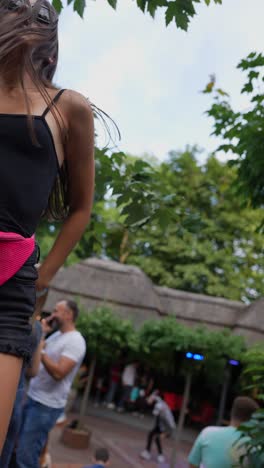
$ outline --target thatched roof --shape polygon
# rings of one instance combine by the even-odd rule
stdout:
[[[235,326],[234,331],[237,334],[242,334],[247,336],[247,340],[251,343],[258,341],[264,341],[264,298],[261,298],[245,308],[243,312],[241,312],[240,316]]]
[[[175,315],[179,321],[191,325],[205,324],[213,328],[220,328],[227,327],[236,331],[234,333],[243,334],[251,342],[253,338],[264,339],[264,316],[262,312],[264,300],[257,301],[249,307],[241,302],[226,300],[226,299],[196,294],[155,286],[142,270],[134,266],[120,264],[116,262],[91,258],[66,268],[62,268],[55,277],[52,283],[45,309],[51,311],[55,302],[62,299],[78,298],[88,312],[96,306],[104,304],[111,306],[121,317],[130,318],[137,327],[146,320],[152,318],[159,319],[167,315]]]
[[[112,307],[123,316],[131,318],[136,325],[138,325],[148,318],[157,318],[162,312],[162,308],[160,300],[154,289],[151,281],[139,268],[132,266],[127,266],[111,261],[107,261],[91,258],[67,268],[61,269],[53,280],[50,294],[45,308],[49,310],[58,298],[78,297],[83,305],[89,310],[99,304],[106,304]]]
[[[238,319],[244,306],[241,302],[227,300],[227,299],[186,292],[163,287],[155,287],[165,311],[176,316],[180,320],[190,324],[204,323],[208,326],[215,328],[221,328],[226,327],[231,328],[234,326]]]

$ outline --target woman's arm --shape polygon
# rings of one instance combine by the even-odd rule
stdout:
[[[79,94],[72,91],[65,91],[65,97],[64,112],[68,126],[68,136],[65,148],[65,157],[67,161],[69,178],[70,210],[69,215],[63,224],[60,232],[50,252],[42,264],[39,269],[39,278],[37,282],[37,290],[42,290],[46,287],[80,239],[89,221],[92,209],[94,188],[94,124],[93,113],[90,105],[86,99]]]

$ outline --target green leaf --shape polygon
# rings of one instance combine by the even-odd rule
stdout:
[[[149,1],[148,3],[147,10],[150,14],[152,17],[153,18],[155,17],[155,13],[157,9],[157,5],[152,2]]]
[[[170,24],[170,23],[174,18],[178,27],[184,30],[187,30],[190,19],[194,16],[195,12],[194,7],[194,3],[201,3],[201,0],[136,0],[137,5],[144,14],[147,10],[154,19],[155,14],[157,10],[163,7],[167,7],[165,15],[166,25]],[[66,0],[68,5],[74,2],[74,10],[82,17],[83,17],[85,6],[84,0]],[[62,5],[61,0],[53,0],[53,4],[55,5],[58,12],[62,11]],[[108,4],[115,9],[117,8],[117,0],[107,0]],[[213,0],[217,4],[221,4],[223,0]],[[209,0],[204,1],[208,5],[212,2]]]
[[[116,9],[117,4],[117,0],[107,0],[110,6],[114,9]]]
[[[61,12],[63,8],[63,4],[61,0],[52,0],[52,4],[55,9],[58,12],[56,13],[61,13]]]
[[[137,4],[139,8],[143,11],[143,13],[145,12],[146,4],[147,4],[147,0],[137,0]]]
[[[79,15],[82,19],[83,17],[84,12],[86,5],[86,1],[84,0],[74,0],[74,11],[76,11]]]
[[[165,16],[166,22],[166,26],[168,26],[172,21],[175,17],[176,16],[177,8],[175,3],[170,2],[166,11]]]

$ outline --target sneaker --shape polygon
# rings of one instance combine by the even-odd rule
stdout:
[[[120,407],[118,408],[117,409],[118,414],[119,413],[123,413],[124,412],[124,408]]]
[[[165,461],[165,457],[161,454],[159,455],[158,455],[157,459],[158,463],[164,463]]]
[[[145,451],[141,452],[140,457],[145,460],[150,460],[151,458],[151,453],[147,450],[143,450]]]
[[[67,418],[65,414],[66,413],[62,413],[62,415],[57,419],[56,424],[57,425],[61,425],[67,422]]]
[[[115,409],[115,404],[113,403],[109,403],[108,405],[107,403],[107,407],[110,411],[111,410]]]

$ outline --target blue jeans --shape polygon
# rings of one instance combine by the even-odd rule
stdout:
[[[115,397],[118,387],[118,382],[112,381],[110,384],[110,386],[107,394],[105,399],[106,403],[108,403],[109,404],[114,402]]]
[[[23,402],[25,387],[25,369],[23,366],[20,379],[16,395],[16,398],[8,430],[7,436],[5,442],[0,459],[0,464],[1,468],[8,468],[15,446],[20,429],[22,420]]]
[[[54,426],[59,416],[60,416],[64,408],[52,408],[35,401],[28,397],[23,413],[23,418],[22,427],[18,443],[16,455],[16,468],[39,468],[39,460],[41,452],[47,440],[49,433]]]
[[[123,385],[122,393],[121,398],[118,404],[118,408],[124,409],[125,403],[129,400],[130,396],[133,386],[127,385]]]

